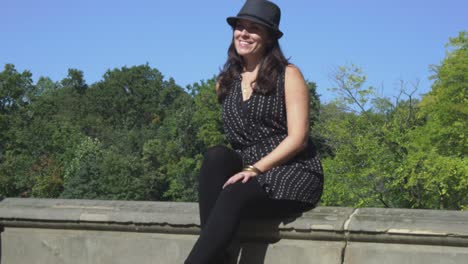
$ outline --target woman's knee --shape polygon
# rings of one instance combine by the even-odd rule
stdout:
[[[211,147],[206,150],[204,154],[204,157],[203,162],[206,163],[223,164],[227,164],[242,163],[241,159],[240,159],[239,155],[232,150],[225,146],[221,145],[216,145],[218,146]]]
[[[239,155],[232,150],[224,146],[220,145],[207,149],[205,153],[199,175],[199,180],[201,184],[205,183],[209,183],[211,186],[214,181],[216,186],[221,185],[218,187],[221,187],[227,179],[242,169],[242,160]]]
[[[222,199],[229,201],[234,204],[242,205],[244,206],[254,201],[259,201],[263,200],[266,196],[265,194],[258,185],[253,178],[246,183],[238,182],[226,186],[221,193],[220,197],[224,197]]]

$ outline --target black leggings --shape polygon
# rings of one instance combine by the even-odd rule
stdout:
[[[219,259],[231,242],[238,228],[241,218],[270,217],[278,217],[290,215],[296,215],[313,208],[311,204],[295,201],[270,199],[255,178],[251,179],[245,183],[239,182],[229,185],[223,189],[221,188],[227,180],[236,173],[242,170],[242,160],[238,154],[226,147],[222,146],[219,146],[208,149],[205,153],[199,176],[199,206],[201,229],[200,237],[198,239],[185,262],[186,264],[207,263],[220,263],[215,261]]]

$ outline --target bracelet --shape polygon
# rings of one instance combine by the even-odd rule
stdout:
[[[263,172],[259,169],[252,165],[246,165],[248,166],[244,167],[243,171],[248,171],[255,172],[257,174],[262,174]]]

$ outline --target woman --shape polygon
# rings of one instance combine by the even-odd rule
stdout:
[[[323,186],[323,177],[321,165],[316,152],[309,138],[309,96],[307,86],[301,73],[298,68],[288,63],[279,46],[278,39],[284,34],[279,30],[280,8],[272,2],[261,0],[247,0],[237,16],[227,18],[227,22],[233,27],[233,39],[228,51],[228,59],[218,78],[216,89],[219,101],[222,105],[222,114],[226,135],[234,150],[221,146],[210,148],[205,154],[199,177],[199,203],[201,226],[201,234],[185,263],[222,263],[223,254],[236,233],[241,217],[277,217],[301,213],[314,207],[320,198]]]

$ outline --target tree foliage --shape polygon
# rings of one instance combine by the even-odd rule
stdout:
[[[350,206],[361,206],[452,209],[466,209],[468,205],[468,165],[465,158],[467,151],[467,103],[468,71],[467,34],[463,32],[456,38],[451,39],[448,46],[452,48],[439,66],[435,68],[434,83],[431,91],[419,100],[412,97],[416,89],[409,91],[407,83],[402,82],[402,90],[396,101],[375,95],[370,88],[363,88],[366,77],[362,70],[354,65],[340,67],[335,75],[337,86],[331,90],[338,92],[339,97],[336,101],[322,109],[322,120],[320,126],[320,133],[327,136],[333,154],[324,159],[326,182],[324,204]],[[369,108],[363,107],[371,101]]]

